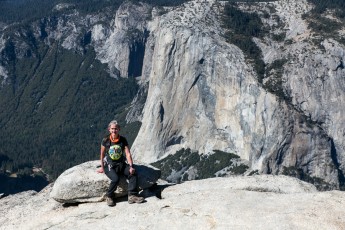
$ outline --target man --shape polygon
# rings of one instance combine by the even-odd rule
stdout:
[[[128,186],[128,201],[130,204],[135,203],[142,203],[145,198],[137,196],[138,192],[137,187],[137,175],[133,163],[132,157],[129,148],[128,143],[125,137],[119,135],[120,125],[114,120],[109,123],[108,127],[109,135],[103,138],[101,145],[100,155],[101,167],[97,172],[102,174],[104,172],[111,181],[106,196],[106,201],[108,206],[115,206],[115,199],[114,192],[116,191],[119,180],[119,175],[125,175],[129,181]]]

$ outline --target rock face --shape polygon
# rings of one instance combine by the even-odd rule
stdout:
[[[345,109],[340,104],[345,101],[345,69],[336,67],[344,57],[344,46],[331,39],[320,40],[323,50],[313,43],[313,38],[318,36],[310,31],[302,15],[313,8],[305,1],[290,0],[246,5],[240,5],[243,11],[256,12],[260,15],[266,12],[273,12],[268,19],[262,19],[263,23],[271,28],[271,34],[261,39],[253,39],[262,51],[264,63],[268,66],[278,60],[287,60],[282,67],[282,75],[279,79],[276,74],[268,73],[261,84],[258,80],[258,76],[239,48],[226,42],[222,36],[224,29],[219,28],[222,5],[216,1],[191,1],[165,14],[156,17],[148,25],[149,36],[147,42],[146,50],[151,50],[144,56],[143,82],[149,81],[147,98],[142,116],[142,125],[132,149],[135,158],[148,163],[153,162],[177,151],[182,148],[190,148],[204,154],[209,154],[216,149],[237,154],[243,159],[248,161],[252,170],[257,170],[261,173],[280,174],[289,170],[300,170],[311,178],[321,178],[331,188],[339,188],[339,183],[344,184],[345,150],[344,134],[345,120]],[[281,90],[289,100],[285,101],[267,89],[275,81],[281,80]],[[282,31],[286,32],[283,41],[272,40],[269,36]]]
[[[98,59],[102,62],[108,64],[111,74],[116,77],[134,77],[141,76],[141,73],[147,33],[146,28],[147,19],[151,17],[151,13],[152,7],[146,4],[139,3],[135,5],[129,3],[125,3],[121,5],[116,13],[115,18],[110,29],[105,28],[100,24],[95,25],[92,29],[92,41],[94,44]]]
[[[39,193],[29,191],[0,199],[0,229],[8,230],[13,229],[92,229],[100,228],[105,229],[129,229],[133,228],[146,229],[263,229],[328,229],[340,230],[345,228],[344,212],[345,194],[339,191],[317,192],[314,186],[290,177],[282,176],[260,175],[262,176],[217,178],[202,180],[191,181],[176,185],[161,185],[161,200],[154,196],[146,197],[147,203],[130,205],[125,201],[119,201],[115,207],[108,207],[105,202],[89,203],[83,203],[76,206],[65,206],[48,197],[53,185],[50,185]]]
[[[71,168],[62,173],[55,182],[50,195],[53,199],[62,203],[96,202],[103,200],[103,197],[108,188],[110,181],[104,173],[97,173],[96,171],[100,166],[99,161],[90,161]],[[156,183],[160,176],[160,171],[151,166],[139,165],[135,165],[138,175],[138,187],[143,190],[149,188]],[[127,195],[127,182],[125,177],[121,176],[117,190],[115,192],[115,197],[119,197]]]

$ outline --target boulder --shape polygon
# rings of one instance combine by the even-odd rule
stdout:
[[[104,173],[98,173],[96,172],[100,165],[99,159],[95,161],[90,161],[73,167],[67,170],[60,175],[55,182],[52,190],[50,194],[51,198],[59,202],[64,203],[98,202],[103,200],[109,185],[110,181]],[[138,176],[138,187],[142,190],[147,189],[154,185],[160,177],[161,171],[149,165],[136,164],[135,166]],[[115,192],[115,197],[119,197],[127,195],[127,181],[125,176],[121,176],[117,190]]]

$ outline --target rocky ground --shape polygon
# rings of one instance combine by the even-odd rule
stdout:
[[[28,191],[0,199],[0,229],[115,229],[251,229],[345,229],[344,215],[345,193],[338,191],[318,192],[314,186],[286,176],[277,176],[264,175],[260,176],[217,178],[202,180],[191,181],[176,185],[160,184],[157,190],[161,189],[161,200],[155,196],[147,197],[145,203],[129,205],[126,199],[118,200],[116,207],[108,207],[105,202],[87,203],[76,205],[63,205],[50,198],[51,184],[38,193]]]

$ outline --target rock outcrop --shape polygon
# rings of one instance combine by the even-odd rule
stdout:
[[[53,199],[62,203],[96,202],[104,200],[104,195],[108,188],[110,181],[104,173],[97,173],[96,171],[100,166],[99,161],[91,161],[73,167],[67,170],[59,176],[55,182],[50,195]],[[140,190],[148,189],[154,185],[160,177],[160,171],[151,166],[138,164],[135,165],[138,175],[138,186]],[[127,182],[125,177],[121,176],[117,190],[115,192],[115,197],[119,197],[127,195],[128,192],[127,187]]]
[[[100,229],[130,229],[134,228],[145,229],[276,229],[329,229],[340,230],[345,228],[344,214],[345,194],[339,191],[317,192],[314,186],[290,177],[282,176],[261,175],[261,176],[219,178],[191,181],[176,185],[160,184],[162,200],[154,196],[146,197],[147,203],[130,205],[124,200],[119,200],[115,207],[108,207],[105,202],[87,203],[68,206],[62,204],[49,197],[52,186],[51,184],[39,193],[29,191],[0,199],[0,229],[8,230],[15,229]]]

